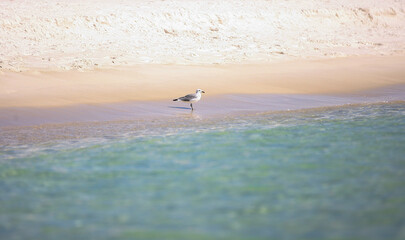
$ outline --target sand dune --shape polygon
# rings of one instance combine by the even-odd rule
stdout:
[[[364,55],[403,55],[405,51],[405,20],[404,1],[387,0],[383,1],[372,0],[352,1],[289,1],[285,0],[273,1],[238,1],[234,0],[216,1],[183,1],[179,0],[155,1],[132,1],[128,0],[112,1],[101,0],[83,1],[27,1],[17,0],[15,1],[0,1],[0,65],[2,69],[17,71],[41,68],[58,70],[102,68],[116,66],[151,63],[158,64],[195,64],[266,63],[302,59],[312,59]]]

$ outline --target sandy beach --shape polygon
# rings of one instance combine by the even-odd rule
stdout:
[[[277,1],[244,1],[234,0],[216,1],[212,0],[202,1],[172,0],[164,1],[156,0],[144,1],[121,0],[117,1],[97,0],[80,1],[76,0],[39,1],[31,2],[22,0],[10,1],[2,0],[0,4],[0,68],[16,71],[35,69],[56,70],[83,70],[142,64],[174,64],[187,65],[216,64],[258,64],[297,60],[325,59],[365,55],[380,56],[404,55],[405,28],[403,23],[405,19],[404,2],[393,0],[380,1],[376,0],[341,1],[337,2],[305,0],[300,2],[283,0]]]
[[[207,93],[203,97],[211,97],[223,94],[324,94],[349,93],[405,83],[405,68],[403,68],[405,57],[354,57],[327,60],[299,61],[283,63],[209,66],[159,65],[145,65],[88,71],[44,71],[34,70],[22,72],[2,71],[0,77],[0,107],[4,108],[17,107],[50,107],[69,106],[81,104],[97,104],[118,102],[163,100],[170,101],[174,98],[193,92],[195,88],[204,89]]]
[[[29,4],[24,1],[0,1],[0,107],[55,107],[135,101],[168,100],[192,92],[198,87],[207,91],[206,97],[228,94],[313,94],[348,93],[404,83],[405,41],[405,14],[403,1],[345,1],[338,4],[327,1],[305,1],[298,4],[287,1],[242,1],[230,0],[218,2],[214,1],[118,1],[92,0],[88,1],[38,1]]]

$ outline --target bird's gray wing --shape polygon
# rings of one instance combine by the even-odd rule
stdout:
[[[189,94],[183,97],[178,98],[182,101],[189,101],[193,99],[197,98],[196,94]]]

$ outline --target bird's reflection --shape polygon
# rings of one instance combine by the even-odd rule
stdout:
[[[175,115],[178,117],[180,117],[184,119],[192,119],[199,120],[201,119],[201,115],[195,112],[195,111],[191,111],[187,113],[179,113]]]

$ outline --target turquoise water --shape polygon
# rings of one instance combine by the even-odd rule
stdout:
[[[8,134],[2,136],[9,141],[0,148],[0,239],[245,239],[405,239],[405,102],[392,103],[363,105],[229,117],[225,119],[198,120],[190,118],[177,125],[155,126],[153,130],[141,129],[127,122],[123,131],[119,123],[81,126],[89,133],[100,132],[94,135],[81,131],[78,138],[56,136],[73,134],[80,126],[63,126],[63,132],[55,135],[37,128],[14,130],[17,134],[27,134],[36,140],[24,142],[18,141]]]

